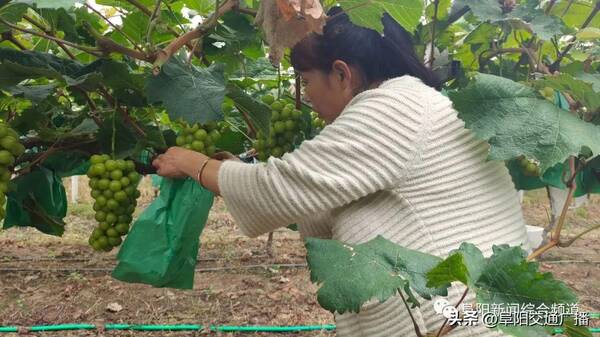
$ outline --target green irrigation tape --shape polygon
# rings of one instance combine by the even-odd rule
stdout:
[[[326,330],[330,331],[335,330],[335,325],[331,324],[324,325],[300,326],[211,326],[208,330],[212,331],[227,332],[294,332],[307,331]],[[203,330],[203,326],[190,324],[170,325],[142,325],[120,324],[105,324],[104,330],[123,330],[146,331],[196,331]],[[13,326],[0,327],[0,332],[13,333],[25,330],[33,332],[73,330],[92,330],[97,328],[92,324],[60,324],[56,325],[34,326],[21,328]],[[590,328],[590,333],[600,333],[600,328]],[[555,329],[553,333],[562,333],[562,329]]]
[[[206,330],[225,332],[297,332],[301,331],[334,330],[336,325],[328,324],[326,325],[298,326],[211,326]],[[203,330],[204,326],[191,324],[169,325],[143,325],[121,324],[104,324],[104,330],[124,330],[147,331],[196,331]],[[13,326],[0,327],[0,332],[19,332],[19,329],[34,332],[50,331],[73,330],[92,330],[97,328],[92,324],[60,324],[58,325],[50,325],[26,327],[21,328]]]

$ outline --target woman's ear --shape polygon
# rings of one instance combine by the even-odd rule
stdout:
[[[332,65],[332,72],[336,81],[339,81],[340,86],[344,89],[351,88],[352,80],[352,72],[348,64],[341,60],[335,60]]]

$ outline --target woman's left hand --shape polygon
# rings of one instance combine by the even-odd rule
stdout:
[[[165,153],[160,155],[153,160],[152,164],[157,170],[157,174],[164,177],[177,178],[183,178],[194,174],[194,169],[198,169],[202,162],[208,158],[200,153],[180,147],[170,147]]]

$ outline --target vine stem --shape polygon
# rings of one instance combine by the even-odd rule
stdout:
[[[112,130],[111,149],[112,156],[114,159],[115,155],[115,151],[116,135],[116,110],[117,109],[113,110]]]
[[[569,0],[568,4],[567,5],[561,14],[560,17],[563,18],[569,10],[574,2],[574,0]]]
[[[551,234],[550,241],[546,244],[538,248],[534,251],[527,257],[527,261],[530,261],[536,258],[548,250],[554,247],[559,245],[560,241],[560,236],[569,206],[572,202],[573,194],[576,188],[576,183],[575,178],[578,172],[574,168],[574,163],[575,159],[572,155],[569,160],[569,163],[571,171],[571,177],[568,182],[569,189],[568,194],[556,227]]]
[[[431,41],[430,57],[428,61],[429,69],[433,68],[434,57],[435,43],[434,44],[436,30],[437,16],[439,4],[439,0],[434,0],[434,10],[432,22]]]
[[[255,16],[257,15],[257,11],[255,10],[250,9],[246,8],[242,8],[238,6],[239,7],[234,8],[234,10],[244,14],[245,14],[256,17]]]
[[[550,1],[545,11],[545,14],[548,15],[549,15],[550,12],[552,8],[556,3],[557,0],[550,0]]]
[[[45,33],[50,36],[54,36],[54,34],[41,24],[31,17],[27,16],[29,15],[24,15],[23,18],[24,19]],[[63,43],[58,41],[54,41],[71,59],[75,59],[75,57],[69,49]]]
[[[121,34],[131,43],[134,48],[143,53],[143,50],[137,45],[133,39],[124,32],[118,26],[114,24],[105,16],[102,13],[91,6],[86,2],[85,1],[85,6],[101,17],[103,19],[112,27]]]
[[[160,121],[155,112],[154,115],[154,121],[159,132],[159,134],[163,143],[168,146],[167,143],[167,142],[162,132],[161,131],[160,125]]]
[[[125,0],[137,8],[141,11],[148,16],[151,16],[152,13],[151,12],[147,7],[138,1],[136,0]]]
[[[162,1],[163,0],[157,0],[154,9],[151,14],[148,22],[148,26],[146,32],[146,42],[151,44],[152,40],[151,35],[153,30],[156,23],[155,20],[159,19],[158,17],[160,13],[160,9]]]
[[[448,319],[446,319],[438,331],[435,337],[439,337],[446,334],[453,329],[455,328],[451,326],[449,330],[445,330],[446,325],[448,321]],[[455,306],[457,308],[463,301],[466,297],[467,293],[468,295],[469,288],[467,287],[463,293],[461,297]]]
[[[27,48],[19,41],[15,38],[11,31],[7,31],[2,33],[2,38],[0,41],[4,41],[5,40],[10,42],[20,49],[23,50],[27,50]]]
[[[563,52],[560,52],[557,58],[549,67],[549,68],[552,73],[558,69],[560,64],[562,60],[569,52],[574,45],[574,40],[569,44],[565,48]],[[596,15],[600,10],[600,1],[596,1],[596,3],[594,7],[580,28],[583,29],[587,27],[591,22]],[[569,7],[569,5],[563,14],[564,15]]]
[[[87,92],[81,88],[77,86],[76,86],[71,87],[73,88],[80,92],[85,98],[87,103],[90,108],[90,112],[91,112],[90,116],[99,127],[101,126],[101,121],[96,114],[97,107]]]
[[[599,229],[600,229],[600,224],[597,224],[597,225],[587,229],[580,233],[575,236],[569,240],[565,242],[559,242],[558,246],[561,247],[567,247],[571,245],[578,239],[584,235],[594,230]]]
[[[278,84],[277,93],[277,99],[280,99],[281,97],[281,82],[282,84],[281,77],[281,66],[278,65],[277,70],[277,86]]]
[[[174,53],[192,40],[202,37],[207,32],[218,24],[218,19],[231,10],[239,4],[238,0],[227,0],[223,5],[217,8],[209,18],[205,22],[195,29],[182,35],[174,40],[166,47],[158,51],[153,65],[154,65],[153,71],[154,75],[158,75],[163,64],[167,62],[168,60]]]
[[[245,132],[229,121],[225,118],[224,121],[231,127],[243,135],[248,141],[252,142],[253,140]]]
[[[301,84],[300,77],[299,73],[295,71],[294,73],[295,75],[295,101],[296,109],[301,109],[301,103],[302,105],[301,96]]]
[[[246,110],[240,106],[239,105],[235,105],[237,109],[241,112],[242,116],[249,128],[252,136],[256,136],[257,132],[256,128],[255,128],[250,119],[248,115]]]
[[[136,0],[125,0],[137,8],[144,14],[149,17],[152,15],[152,12],[146,7],[138,1]],[[167,25],[167,29],[174,37],[179,38],[180,34],[171,27]],[[193,46],[191,44],[187,43],[186,45],[189,50],[193,50]],[[196,54],[196,56],[200,58],[202,54]]]
[[[524,48],[503,48],[499,49],[490,49],[482,52],[479,56],[479,63],[480,71],[484,69],[483,68],[488,61],[495,56],[506,53],[525,53],[525,52]],[[486,55],[488,53],[491,55]],[[485,58],[484,55],[486,56]]]
[[[145,137],[146,135],[145,131],[129,116],[128,112],[123,109],[109,92],[104,87],[100,87],[99,91],[100,91],[101,95],[106,99],[109,104],[113,106],[115,110],[119,110],[123,117],[125,121],[129,123],[139,134],[140,136]]]
[[[44,33],[40,33],[35,31],[19,27],[19,26],[11,23],[7,21],[0,17],[0,22],[5,25],[15,30],[40,37],[56,42],[60,42],[65,45],[75,48],[90,54],[99,57],[103,55],[100,54],[98,49],[91,48],[84,46],[79,45],[68,41],[57,38]]]
[[[414,329],[417,336],[418,337],[424,337],[413,315],[403,294],[401,289],[398,289],[398,292],[408,312],[410,317],[413,324]]]
[[[99,51],[103,53],[101,56],[115,52],[140,60],[151,62],[155,59],[154,55],[149,55],[143,52],[126,47],[117,43],[111,39],[106,37],[99,32],[94,29],[88,22],[84,21],[83,24],[84,28],[91,34],[96,41],[96,43],[100,50]]]
[[[38,153],[32,157],[21,156],[15,163],[15,166],[19,164],[24,162],[29,161],[29,165],[25,166],[14,172],[16,176],[25,173],[30,172],[33,167],[41,163],[45,160],[52,154],[61,150],[77,148],[85,148],[85,146],[97,142],[93,139],[82,139],[78,141],[71,143],[64,144],[64,139],[58,139],[50,144],[49,148],[46,151]]]

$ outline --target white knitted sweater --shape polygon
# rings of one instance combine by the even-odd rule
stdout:
[[[402,246],[443,257],[466,241],[477,245],[488,257],[494,244],[520,245],[529,250],[524,220],[516,191],[507,169],[502,162],[486,161],[490,144],[475,137],[458,117],[449,99],[414,77],[406,75],[383,82],[378,88],[365,91],[355,96],[336,120],[324,128],[319,135],[279,159],[271,158],[265,164],[248,164],[232,161],[225,161],[220,169],[218,181],[221,194],[236,223],[246,235],[253,237],[296,222],[303,236],[330,238],[353,244],[362,243],[380,235]],[[394,297],[381,304],[376,301],[365,304],[359,313],[335,314],[338,337],[395,337],[416,336],[405,307],[399,297]],[[432,301],[426,301],[413,312],[422,332],[437,331],[445,318],[433,312]],[[478,327],[458,327],[448,336],[501,336],[496,332],[479,325]],[[456,304],[464,288],[456,284],[450,291],[449,302]],[[474,302],[474,294],[469,294],[464,302]]]

